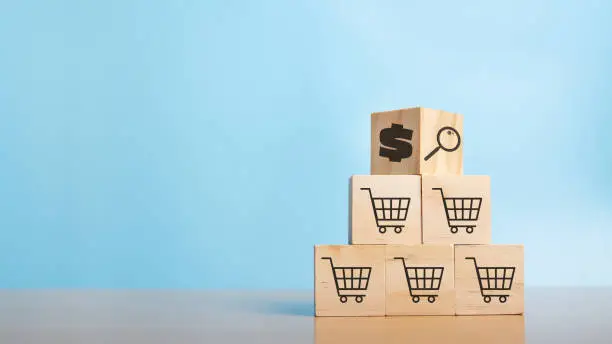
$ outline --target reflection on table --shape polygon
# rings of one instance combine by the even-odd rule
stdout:
[[[420,317],[404,316],[392,317],[315,317],[315,344],[339,344],[343,343],[360,344],[383,343],[396,344],[416,343],[423,344],[432,343],[499,344],[525,344],[525,322],[523,316],[424,316]]]

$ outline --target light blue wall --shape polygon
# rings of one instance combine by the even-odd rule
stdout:
[[[344,243],[347,229],[349,175],[369,173],[369,112],[418,105],[465,113],[465,172],[492,176],[494,239],[497,243],[526,243],[527,282],[532,285],[579,284],[611,284],[612,238],[612,181],[612,2],[606,1],[231,1],[123,0],[105,1],[0,1],[0,287],[311,288],[313,243]]]

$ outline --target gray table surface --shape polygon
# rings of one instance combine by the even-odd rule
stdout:
[[[312,292],[268,291],[87,291],[73,290],[51,291],[0,291],[0,343],[255,343],[352,343],[553,343],[612,343],[612,288],[526,288],[526,312],[524,316],[490,316],[458,317],[450,316],[367,318],[313,318]]]

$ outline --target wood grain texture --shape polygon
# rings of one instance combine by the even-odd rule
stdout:
[[[385,312],[385,247],[381,245],[321,245],[314,248],[315,278],[315,316],[383,316]],[[332,269],[332,262],[336,272]]]
[[[420,133],[419,129],[421,112],[420,108],[409,108],[375,113],[371,114],[371,174],[381,174],[385,175],[394,174],[418,174],[420,160],[419,151]],[[380,138],[381,131],[392,126],[392,124],[399,124],[408,129],[413,131],[411,142],[412,146],[412,154],[410,157],[403,159],[399,162],[392,162],[387,158],[379,155],[381,145]]]
[[[456,245],[455,250],[455,285],[457,298],[456,303],[456,315],[501,314],[522,314],[524,310],[524,249],[522,245]],[[482,292],[475,263],[478,265],[483,288]]]
[[[463,175],[463,118],[461,114],[419,107],[388,111],[372,113],[371,118],[371,174],[411,174],[434,175]],[[393,124],[397,124],[413,131],[411,142],[413,155],[398,162],[392,161],[386,157],[380,155],[381,141],[380,136],[383,129],[390,128]],[[450,152],[440,149],[426,161],[425,157],[439,146],[437,138],[439,131],[442,145],[454,149],[455,143],[459,143],[456,150]],[[459,137],[446,131],[441,129],[445,127],[452,127],[457,131]]]
[[[351,177],[350,186],[350,209],[349,243],[354,244],[420,244],[422,240],[421,235],[421,177],[417,175],[356,175]]]
[[[454,343],[477,344],[521,344],[526,342],[525,323],[525,317],[521,315],[496,315],[480,316],[464,316],[454,317]]]
[[[315,318],[314,331],[314,344],[328,344],[351,343],[380,343],[385,333],[385,327],[388,319],[381,317],[320,317]]]
[[[442,176],[422,176],[422,213],[423,243],[477,244],[491,244],[491,213],[490,180],[489,176],[464,175],[460,176],[446,175]],[[465,198],[481,198],[481,200],[475,199],[468,200]],[[443,200],[442,193],[448,199]]]
[[[510,316],[492,315],[490,316],[463,316],[459,317],[447,316],[404,316],[381,318],[335,317],[316,318],[314,322],[314,344],[371,344],[375,343],[394,344],[430,343],[481,344],[525,344],[525,317],[520,315]]]
[[[454,252],[453,245],[388,245],[386,249],[386,315],[455,315],[454,267]],[[439,286],[439,290],[417,290],[424,287],[435,288]],[[440,281],[424,279],[428,277],[441,277]],[[409,289],[408,278],[412,279]],[[406,273],[406,266],[409,270],[407,278]]]
[[[420,158],[419,173],[423,175],[463,175],[463,116],[456,113],[452,113],[441,110],[422,108],[419,132],[420,140]],[[457,149],[451,152],[444,151],[443,149],[438,150],[428,161],[423,160],[432,150],[439,146],[437,138],[440,130],[445,127],[452,127],[459,133],[460,139],[459,145]],[[448,148],[453,148],[457,142],[454,133],[448,134],[448,131],[442,131],[440,136],[442,145]]]

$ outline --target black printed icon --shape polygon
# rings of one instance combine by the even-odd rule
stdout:
[[[380,233],[385,233],[388,228],[394,228],[395,233],[401,233],[404,227],[404,221],[406,220],[411,199],[407,197],[373,197],[371,188],[362,188],[360,189],[368,191],[374,213],[376,224]]]
[[[437,134],[437,145],[423,160],[427,161],[437,153],[441,149],[447,152],[454,152],[460,147],[461,143],[461,136],[455,128],[448,126],[440,128]]]
[[[433,188],[431,189],[440,191],[441,196],[446,214],[448,225],[452,234],[457,233],[460,228],[465,228],[466,232],[469,234],[473,233],[479,214],[482,201],[482,197],[445,197],[442,188]]]
[[[419,303],[421,297],[427,297],[428,303],[434,303],[438,296],[444,269],[444,267],[417,267],[407,266],[405,258],[401,257],[394,257],[394,259],[402,261],[410,294],[414,303]]]
[[[393,123],[390,128],[382,129],[379,135],[381,146],[379,150],[379,156],[388,158],[392,162],[399,162],[403,159],[408,158],[412,155],[413,148],[409,140],[412,140],[413,130],[404,128],[402,124],[397,124]]]
[[[465,260],[473,260],[477,276],[482,297],[485,303],[490,303],[493,297],[497,297],[500,303],[505,303],[510,294],[507,292],[511,290],[515,271],[515,267],[483,266],[478,266],[475,257],[466,257]]]
[[[349,297],[354,298],[357,303],[361,303],[366,295],[364,292],[367,290],[372,267],[335,267],[331,257],[322,257],[323,260],[329,260],[330,264],[332,270],[337,292],[340,302],[346,303]]]

